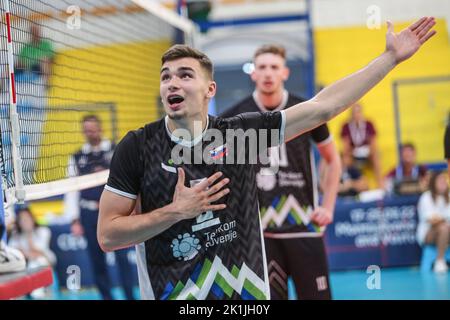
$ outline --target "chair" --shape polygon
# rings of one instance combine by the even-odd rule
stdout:
[[[432,270],[432,268],[433,264],[436,259],[437,255],[437,247],[433,245],[425,245],[422,249],[422,254],[420,266],[420,270],[423,272],[428,272]],[[450,248],[448,248],[445,255],[446,262],[450,262]]]

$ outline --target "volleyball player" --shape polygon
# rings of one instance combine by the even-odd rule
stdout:
[[[331,299],[327,258],[323,238],[322,227],[332,222],[341,171],[340,158],[326,124],[322,124],[308,133],[303,134],[285,144],[271,149],[271,159],[279,168],[276,173],[267,175],[270,164],[261,167],[257,174],[257,183],[268,264],[269,279],[271,291],[271,299],[288,299],[288,276],[292,277],[296,290],[298,299]],[[257,49],[254,55],[254,70],[250,76],[255,84],[255,92],[222,115],[226,117],[246,112],[269,111],[283,110],[304,100],[289,93],[284,87],[284,82],[288,79],[289,70],[286,64],[286,53],[283,47],[275,45],[266,45]],[[321,156],[325,161],[327,168],[323,186],[324,194],[322,205],[318,204],[318,186],[315,163],[313,157],[312,143],[315,143]]]
[[[137,260],[141,294],[144,299],[268,299],[270,295],[258,208],[255,166],[250,163],[227,165],[228,155],[241,156],[226,148],[233,141],[224,140],[224,144],[206,152],[197,151],[207,143],[204,138],[212,128],[225,134],[227,129],[280,130],[280,141],[288,141],[336,116],[358,100],[389,73],[396,65],[412,56],[422,44],[435,34],[431,29],[435,23],[434,18],[422,18],[400,33],[394,33],[392,24],[388,23],[386,50],[363,69],[325,88],[312,99],[281,111],[245,114],[230,118],[217,118],[207,115],[208,103],[217,90],[212,74],[212,63],[205,55],[186,46],[174,46],[163,55],[160,83],[160,93],[167,117],[127,134],[118,145],[112,160],[109,179],[101,198],[97,239],[104,250],[112,250],[137,243]],[[264,138],[256,142],[265,142],[268,148],[280,142]],[[133,214],[138,196],[141,214]],[[173,149],[184,156],[173,157]],[[185,161],[193,158],[198,161]]]

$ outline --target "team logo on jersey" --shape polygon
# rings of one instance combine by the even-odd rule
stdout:
[[[173,252],[173,256],[179,260],[187,261],[193,259],[198,253],[201,248],[200,241],[195,236],[188,233],[182,234],[184,235],[179,234],[176,239],[173,239],[171,245]]]
[[[268,168],[262,168],[261,167],[260,172],[257,173],[256,178],[257,185],[258,189],[265,191],[269,191],[275,188],[275,187],[277,183],[277,178],[275,174]]]
[[[170,159],[166,162],[169,164],[165,164],[164,162],[161,162],[161,167],[166,171],[173,173],[177,173],[177,172],[176,168],[172,165],[174,165],[174,161],[171,159]]]
[[[217,160],[222,158],[228,155],[228,150],[226,144],[223,145],[218,147],[213,149],[214,150],[210,150],[210,155],[213,160]]]

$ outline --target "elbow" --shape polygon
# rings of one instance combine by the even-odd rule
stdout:
[[[103,252],[108,253],[106,252],[111,252],[118,249],[117,247],[112,240],[112,237],[110,236],[104,231],[99,228],[97,232],[97,240],[100,247]]]
[[[97,241],[98,239],[98,243],[102,251],[105,252],[105,253],[114,251],[114,248],[111,242],[112,241],[109,241],[107,237],[101,236],[99,234]]]

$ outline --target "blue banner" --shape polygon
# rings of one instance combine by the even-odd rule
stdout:
[[[57,276],[60,287],[67,288],[67,282],[76,270],[80,270],[80,281],[81,287],[89,287],[95,285],[92,270],[93,271],[87,250],[87,240],[83,237],[71,235],[70,224],[54,225],[49,226],[52,233],[52,237],[50,245],[50,249],[54,252],[57,257],[57,263],[54,269]],[[112,286],[116,286],[120,285],[119,271],[115,261],[115,253],[109,252],[105,255],[108,267],[108,272],[112,282]],[[130,269],[123,272],[132,272],[133,286],[138,284],[137,278],[136,257],[134,247],[127,249],[127,257],[130,264]]]
[[[336,205],[334,223],[327,227],[325,234],[330,270],[338,270],[356,268],[366,268],[370,265],[376,265],[380,267],[388,267],[412,265],[419,265],[421,250],[416,240],[417,218],[417,203],[420,196],[403,196],[401,197],[391,197],[378,201],[363,203],[351,200],[339,199]]]

